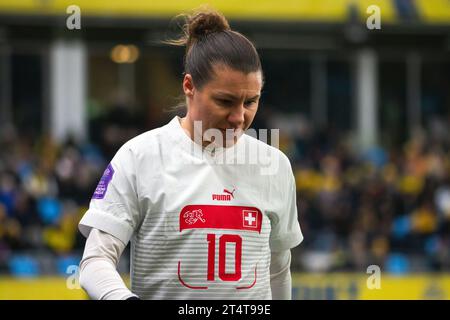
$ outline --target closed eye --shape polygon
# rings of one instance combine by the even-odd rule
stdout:
[[[227,107],[231,107],[236,102],[233,100],[227,99],[223,99],[217,98],[215,99],[218,104]],[[246,107],[250,107],[254,105],[257,101],[258,100],[251,100],[244,102],[244,106]]]
[[[224,99],[216,99],[217,102],[221,105],[227,106],[231,106],[233,103],[233,101],[232,100]]]

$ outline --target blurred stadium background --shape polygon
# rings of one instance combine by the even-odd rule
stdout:
[[[233,27],[255,41],[261,56],[267,82],[254,128],[281,128],[280,148],[290,157],[297,179],[299,217],[305,237],[304,243],[293,251],[294,299],[450,299],[450,0],[246,0],[220,0],[207,2],[225,14]],[[85,241],[76,228],[106,164],[121,144],[135,135],[166,123],[174,115],[163,110],[175,104],[180,94],[183,50],[162,45],[158,41],[175,35],[176,26],[170,18],[206,3],[201,1],[14,0],[0,0],[0,299],[86,299],[84,292],[76,287],[76,270],[70,267],[79,263]],[[382,273],[381,290],[369,290],[366,285],[368,265],[379,265]],[[66,29],[67,7],[74,4],[81,8],[81,30]],[[381,31],[366,28],[367,6],[378,5],[381,11]],[[125,253],[118,268],[126,275],[130,263]]]

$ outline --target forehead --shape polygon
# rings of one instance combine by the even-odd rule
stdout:
[[[219,94],[224,93],[232,94],[236,96],[251,95],[259,95],[262,87],[262,75],[261,71],[253,72],[247,74],[224,66],[216,66],[212,69],[214,70],[214,75],[210,81],[203,88],[211,93]]]

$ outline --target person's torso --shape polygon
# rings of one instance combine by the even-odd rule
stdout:
[[[217,158],[208,154],[201,160],[185,150],[169,143],[164,138],[156,139],[159,157],[144,153],[138,159],[137,184],[142,221],[132,238],[131,261],[131,277],[132,291],[144,299],[270,299],[270,257],[269,238],[271,230],[271,224],[268,214],[271,204],[269,176],[261,175],[257,164],[216,164]]]

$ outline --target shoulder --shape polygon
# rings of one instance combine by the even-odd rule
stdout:
[[[129,140],[121,146],[117,153],[117,155],[128,153],[136,157],[141,157],[155,152],[159,150],[158,145],[164,143],[164,139],[167,139],[167,125],[161,127],[150,130],[140,134]]]
[[[250,135],[246,134],[243,135],[245,146],[248,148],[251,155],[256,156],[260,162],[265,163],[276,161],[280,169],[286,172],[290,172],[292,170],[290,161],[288,157],[275,145],[271,145]],[[260,160],[259,158],[264,158]]]
[[[131,173],[136,172],[146,172],[149,170],[157,170],[161,162],[158,154],[162,148],[160,147],[165,144],[164,139],[168,139],[164,131],[166,126],[162,126],[142,133],[125,142],[118,150],[110,162],[115,169]]]

